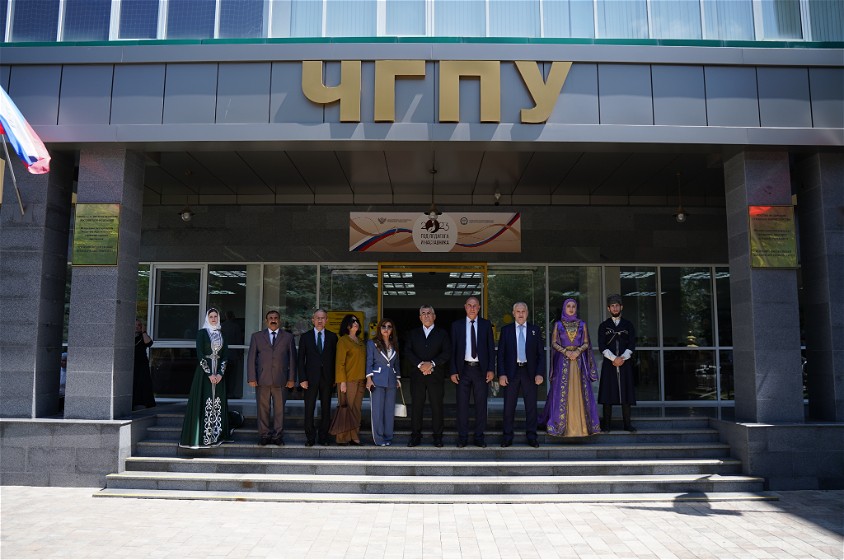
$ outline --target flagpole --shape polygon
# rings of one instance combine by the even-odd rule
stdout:
[[[23,207],[21,196],[17,184],[15,175],[7,146],[6,139],[6,135],[2,134],[3,145],[7,166],[11,174],[13,186],[16,194],[17,199],[21,214],[21,216],[25,215],[24,206]]]

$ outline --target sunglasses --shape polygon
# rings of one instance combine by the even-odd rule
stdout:
[[[381,330],[393,330],[393,326],[391,325],[382,325],[381,328]]]

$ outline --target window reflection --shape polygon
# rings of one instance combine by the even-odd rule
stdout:
[[[633,357],[634,363],[634,381],[637,401],[657,401],[661,399],[660,394],[659,355],[659,350],[636,350]]]
[[[513,304],[519,301],[527,303],[529,311],[529,321],[539,326],[543,337],[547,342],[547,335],[544,300],[545,278],[545,267],[535,267],[512,269],[508,269],[491,266],[488,273],[488,311],[487,318],[493,323],[497,338],[503,326],[514,321],[512,314]]]
[[[320,266],[320,305],[330,311],[363,311],[365,315],[363,327],[365,336],[369,336],[368,329],[370,323],[376,320],[377,310],[377,292],[378,280],[376,266]]]
[[[155,395],[163,397],[185,397],[189,392],[197,362],[195,346],[190,348],[162,348],[154,345],[150,349],[150,355],[151,373],[153,381],[153,388]],[[199,330],[195,328],[194,333]]]
[[[198,320],[201,314],[199,309],[200,297],[200,282],[201,278],[199,268],[189,269],[156,269],[154,328],[153,340],[194,340],[199,325]]]
[[[578,316],[587,323],[592,344],[597,347],[597,338],[594,331],[603,320],[606,306],[601,293],[601,267],[564,267],[550,266],[549,271],[549,304],[550,316],[547,321],[548,326],[561,317],[563,304],[566,299],[572,298],[578,301]],[[548,334],[554,332],[549,326]]]
[[[659,342],[658,329],[657,300],[657,271],[655,267],[606,267],[606,274],[607,295],[618,293],[623,297],[623,308],[622,315],[633,323],[636,330],[637,340],[637,347],[658,346]]]
[[[665,400],[717,400],[715,355],[714,351],[688,350],[664,351]]]
[[[664,346],[673,346],[696,347],[713,345],[712,323],[711,273],[709,268],[676,267],[662,267],[661,272],[663,339]]]
[[[316,266],[294,265],[265,265],[263,283],[263,303],[261,312],[254,330],[263,328],[265,314],[270,310],[275,310],[279,312],[283,329],[296,335],[312,327],[311,320],[316,303]]]
[[[207,300],[207,307],[214,307],[219,311],[221,322],[221,330],[225,341],[229,348],[229,360],[225,378],[228,398],[241,398],[243,394],[243,359],[244,349],[235,347],[244,344],[244,339],[246,308],[247,265],[224,266],[220,265],[209,265],[207,284],[208,289]]]

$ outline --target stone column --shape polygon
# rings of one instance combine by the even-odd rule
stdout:
[[[788,152],[766,152],[744,151],[726,158],[724,166],[729,259],[735,383],[736,421],[743,422],[774,423],[804,422],[797,282],[797,270],[751,269],[748,212],[749,205],[792,205]]]
[[[68,255],[68,241],[73,173],[73,159],[68,155],[52,153],[51,173],[43,175],[31,175],[15,157],[12,151],[13,164],[25,212],[21,215],[9,169],[6,169],[0,223],[0,348],[0,417],[32,418],[53,415],[58,412],[59,371],[62,348],[66,277]]]
[[[797,166],[800,188],[798,195],[802,275],[804,296],[809,407],[810,419],[844,422],[844,317],[837,300],[844,297],[844,190],[844,154],[839,152],[812,155],[800,161]]]
[[[137,277],[140,243],[144,167],[142,154],[117,147],[83,148],[80,157],[77,191],[77,203],[120,203],[118,266],[74,266],[72,274],[71,303],[68,349],[70,357],[65,402],[65,418],[114,419],[127,416],[131,411],[134,339],[134,322],[136,313]]]

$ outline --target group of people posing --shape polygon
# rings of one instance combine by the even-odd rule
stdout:
[[[612,405],[621,404],[624,430],[636,431],[631,422],[631,406],[635,404],[633,361],[636,339],[633,324],[620,316],[623,308],[620,295],[611,295],[607,300],[608,319],[598,327],[598,347],[603,357],[597,403],[591,386],[598,379],[587,324],[578,317],[575,299],[564,301],[561,318],[553,326],[550,369],[545,366],[545,344],[540,327],[528,321],[528,304],[519,301],[513,305],[514,322],[502,327],[496,350],[491,322],[479,316],[481,303],[475,296],[465,300],[465,318],[454,322],[449,331],[436,326],[433,306],[420,307],[420,325],[408,334],[402,352],[406,362],[414,366],[410,374],[412,407],[409,447],[421,445],[425,402],[430,403],[433,445],[442,448],[444,429],[443,400],[446,382],[456,384],[457,416],[457,447],[469,445],[470,402],[474,404],[473,446],[486,447],[488,385],[497,377],[504,397],[502,448],[513,445],[517,402],[521,395],[525,410],[525,433],[528,446],[539,447],[538,426],[545,425],[549,436],[582,437],[611,430]],[[377,446],[391,446],[394,438],[394,408],[401,385],[398,339],[394,322],[386,317],[378,322],[374,339],[362,340],[360,322],[353,313],[343,317],[338,335],[326,329],[327,311],[318,308],[312,316],[313,329],[301,334],[297,351],[293,335],[281,328],[278,311],[266,313],[266,328],[252,335],[247,361],[248,383],[256,392],[259,445],[283,445],[284,393],[298,384],[304,390],[304,428],[307,446],[330,445],[332,434],[337,445],[363,445],[360,434],[362,401],[366,392],[370,394],[372,438]],[[210,447],[229,441],[228,408],[224,382],[228,349],[220,330],[220,313],[212,307],[197,335],[197,365],[191,389],[179,445],[192,448]],[[549,382],[544,411],[537,413],[537,391],[547,377]],[[335,385],[339,396],[333,424],[330,415],[332,395]],[[319,423],[315,425],[316,401],[321,405]],[[599,419],[598,404],[603,404],[603,417]]]

